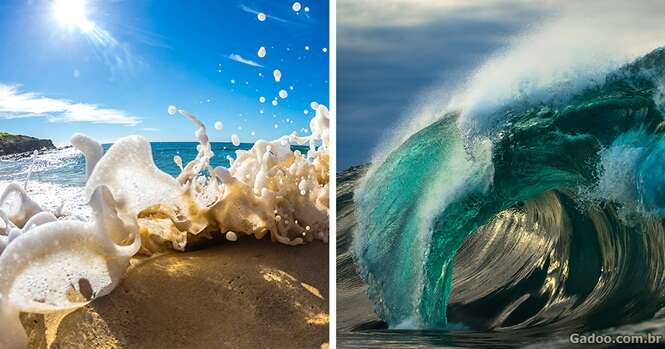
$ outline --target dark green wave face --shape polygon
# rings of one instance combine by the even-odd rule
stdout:
[[[554,331],[607,327],[651,318],[665,303],[665,124],[658,106],[662,93],[661,80],[665,75],[665,50],[660,49],[610,74],[603,83],[575,94],[564,103],[506,105],[491,118],[499,121],[489,132],[467,136],[470,132],[461,130],[458,112],[449,113],[411,137],[389,155],[385,161],[368,174],[355,197],[357,223],[352,250],[378,315],[393,328],[448,328],[448,319],[465,326],[485,329],[547,327]]]

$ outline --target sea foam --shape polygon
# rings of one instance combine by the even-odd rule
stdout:
[[[77,308],[111,292],[119,283],[129,267],[129,261],[137,252],[148,255],[169,250],[184,250],[197,242],[219,236],[235,242],[240,235],[252,235],[259,239],[269,234],[274,241],[290,245],[298,245],[317,239],[328,242],[329,188],[329,116],[326,106],[316,105],[316,115],[310,122],[311,136],[299,137],[295,133],[272,141],[258,140],[250,150],[238,150],[229,168],[211,168],[210,160],[214,155],[203,123],[194,116],[182,110],[177,111],[196,125],[199,144],[196,158],[184,166],[180,163],[181,173],[176,179],[157,168],[153,160],[150,143],[141,136],[122,137],[104,154],[99,143],[79,133],[72,137],[72,145],[84,153],[86,160],[86,184],[82,194],[93,212],[90,218],[66,217],[57,209],[52,211],[39,204],[17,183],[8,184],[0,195],[0,334],[0,348],[25,348],[28,340],[18,317],[20,312],[44,313]],[[291,149],[291,143],[310,144],[306,154]]]

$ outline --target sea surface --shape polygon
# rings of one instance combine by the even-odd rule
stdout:
[[[0,157],[0,192],[11,182],[25,183],[30,172],[30,178],[26,185],[28,194],[41,205],[50,210],[55,210],[63,204],[63,213],[80,218],[86,218],[90,216],[89,206],[84,202],[85,170],[85,160],[82,153],[72,147],[42,152],[33,160],[32,154],[22,154]],[[198,142],[156,142],[151,144],[153,159],[157,167],[163,171],[175,177],[181,172],[173,160],[176,155],[180,156],[185,164],[196,157]],[[238,146],[228,143],[211,143],[215,155],[211,160],[211,167],[223,166],[229,167],[229,158],[236,158],[235,150],[249,150],[254,144],[242,143]],[[112,145],[104,143],[103,147],[105,151]],[[306,149],[299,146],[292,146],[302,150]]]

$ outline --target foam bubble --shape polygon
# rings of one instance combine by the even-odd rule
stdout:
[[[257,14],[257,19],[261,22],[265,21],[267,17],[265,13],[260,12],[260,13]]]
[[[297,12],[301,10],[302,4],[301,6],[300,2],[294,2],[292,6],[293,11]]]
[[[169,106],[167,110],[168,114],[173,115],[175,115],[177,111],[177,108],[175,106],[171,105],[172,106]]]
[[[225,235],[225,236],[227,240],[235,242],[238,238],[236,233],[232,231],[228,231]]]
[[[288,97],[288,92],[286,90],[282,89],[283,90],[280,90],[278,94],[280,98],[284,99]]]
[[[262,46],[261,46],[258,51],[257,54],[258,57],[263,58],[266,56],[266,48]]]
[[[280,82],[282,77],[282,74],[280,70],[279,69],[275,69],[273,72],[273,75],[276,82]]]
[[[216,121],[214,124],[214,128],[217,130],[219,130],[223,129],[223,123],[220,121]]]

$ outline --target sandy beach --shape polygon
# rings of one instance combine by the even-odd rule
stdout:
[[[328,245],[318,242],[302,246],[292,247],[274,243],[266,239],[244,238],[235,243],[226,243],[192,252],[166,254],[140,263],[129,269],[127,276],[111,294],[75,311],[43,315],[23,314],[22,321],[30,337],[30,348],[266,348],[327,348],[329,323],[328,298]]]

